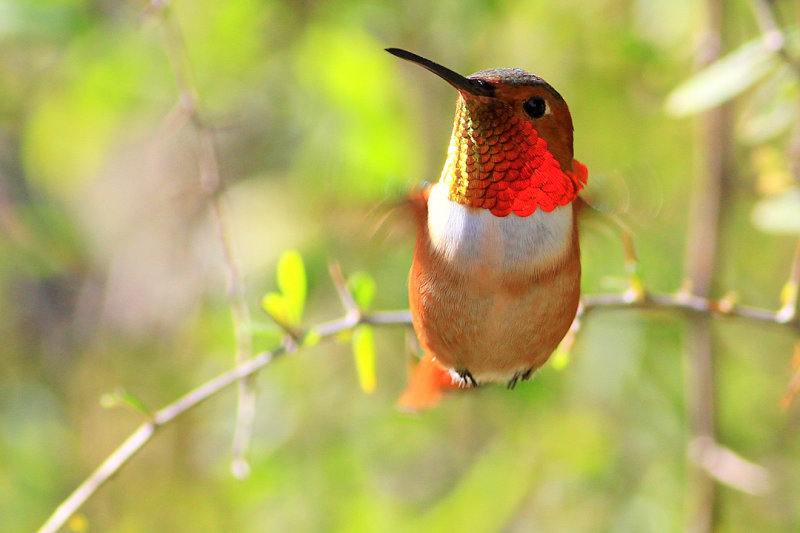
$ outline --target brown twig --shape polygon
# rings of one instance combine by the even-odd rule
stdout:
[[[794,71],[796,75],[800,76],[800,63],[791,54],[786,45],[785,35],[777,23],[773,3],[769,0],[753,0],[751,3],[756,19],[764,39],[766,45],[773,51]]]
[[[237,365],[194,389],[156,412],[116,449],[53,513],[40,529],[38,533],[54,533],[107,481],[150,441],[158,430],[189,410],[235,383],[241,383],[252,376],[280,355],[295,352],[301,346],[296,342],[286,342],[273,350],[250,357],[242,357],[250,352],[249,314],[244,297],[244,288],[228,234],[223,203],[219,194],[219,173],[217,153],[212,133],[202,122],[197,111],[197,102],[179,29],[177,33],[168,37],[173,44],[168,46],[180,89],[180,107],[190,118],[200,139],[200,160],[201,181],[210,198],[210,205],[220,238],[227,270],[229,294],[237,341]],[[685,289],[675,293],[650,293],[643,287],[632,297],[631,291],[620,294],[591,295],[584,297],[572,336],[577,332],[578,319],[598,310],[631,309],[662,311],[679,311],[705,317],[714,315],[782,325],[800,333],[800,320],[797,315],[797,296],[793,301],[794,312],[785,311],[787,304],[779,311],[737,305],[729,299],[715,300],[708,298],[709,277],[695,276],[693,287],[703,289],[699,295]],[[310,328],[323,340],[361,324],[410,326],[411,318],[409,310],[362,314],[353,300],[338,266],[332,263],[331,274],[346,311],[345,317]],[[635,272],[635,253],[628,235],[623,237],[629,272]],[[789,279],[797,281],[800,276],[800,244]],[[163,12],[167,5],[160,0],[153,0],[152,7],[155,12]],[[693,458],[699,463],[705,464],[707,456]],[[706,471],[722,479],[712,468],[705,466]],[[161,15],[165,25],[173,24],[167,16]],[[717,446],[712,439],[705,441],[693,440]],[[240,418],[242,414],[242,394],[240,389]],[[700,256],[708,257],[706,249]]]
[[[152,437],[157,430],[185,412],[240,380],[256,373],[280,355],[294,352],[300,347],[294,343],[280,346],[269,352],[263,352],[199,386],[172,403],[155,412],[151,420],[141,426],[94,471],[56,510],[37,533],[54,533],[94,494],[96,490],[132,458]],[[622,310],[631,309],[655,311],[669,311],[676,310],[697,314],[716,315],[782,325],[800,333],[800,321],[780,322],[777,318],[777,312],[753,307],[735,307],[726,311],[715,301],[682,293],[645,293],[642,300],[632,301],[623,294],[612,294],[588,296],[583,299],[581,316],[601,310]],[[410,310],[377,312],[356,316],[350,313],[341,318],[311,328],[322,340],[331,338],[341,332],[363,324],[378,326],[411,326]]]
[[[724,105],[708,111],[699,124],[698,151],[702,158],[695,182],[688,228],[685,267],[687,284],[695,295],[704,299],[710,295],[718,252],[718,237],[722,206],[721,199],[729,178],[728,169],[730,140],[729,115],[728,106]],[[716,416],[714,340],[707,315],[688,323],[686,344],[688,360],[686,382],[687,409],[690,425],[691,442],[705,441],[715,443]],[[688,460],[688,502],[690,506],[686,531],[693,533],[710,533],[716,529],[718,503],[716,481],[708,470]],[[725,9],[723,0],[707,0],[708,24],[704,46],[698,54],[698,66],[702,69],[722,57]],[[718,310],[735,309],[733,305],[714,305]]]
[[[284,344],[271,351],[261,353],[239,364],[230,370],[221,374],[189,392],[174,402],[154,413],[151,420],[144,423],[127,439],[83,482],[73,492],[54,512],[37,533],[56,533],[76,511],[112,476],[120,470],[154,435],[159,429],[190,409],[235,383],[253,375],[280,355],[295,352],[299,347],[294,343],[287,348]],[[355,321],[349,316],[320,325],[314,328],[322,339],[330,338],[361,323],[388,325],[410,325],[410,316],[406,311],[368,314]]]
[[[690,443],[688,456],[691,461],[704,471],[716,481],[751,495],[764,495],[773,490],[774,486],[771,475],[764,467],[746,460],[731,450],[720,445],[708,437],[698,437]]]
[[[340,300],[347,314],[356,317],[360,316],[362,311],[357,304],[352,294],[348,288],[346,280],[342,272],[341,267],[337,261],[329,261],[329,272]]]
[[[183,33],[178,21],[172,16],[166,3],[154,0],[151,4],[150,13],[159,16],[165,35],[165,46],[178,85],[179,97],[178,108],[189,118],[197,136],[199,145],[197,151],[201,186],[208,198],[210,214],[217,234],[226,275],[227,293],[233,324],[236,347],[236,364],[244,362],[252,356],[252,335],[248,326],[251,320],[245,296],[244,282],[229,230],[230,223],[226,204],[222,193],[218,151],[213,133],[201,118],[198,107],[198,97]],[[246,460],[246,454],[251,439],[256,397],[254,385],[249,378],[240,381],[237,405],[236,426],[232,447],[232,472],[239,480],[249,475],[249,466]]]
[[[674,293],[653,293],[645,291],[640,300],[632,300],[624,293],[616,293],[597,295],[587,295],[582,300],[583,315],[598,309],[626,309],[661,310],[676,310],[697,315],[715,315],[790,326],[791,329],[800,330],[800,323],[795,319],[791,321],[784,320],[779,316],[779,312],[757,307],[731,304],[726,300],[715,300],[702,297],[682,291]]]

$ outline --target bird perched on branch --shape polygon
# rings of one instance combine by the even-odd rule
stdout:
[[[469,387],[488,382],[506,382],[511,389],[521,380],[526,380],[545,362],[567,332],[575,316],[580,296],[580,261],[575,199],[587,180],[587,168],[573,158],[573,124],[566,102],[546,81],[521,69],[507,68],[481,71],[467,77],[403,49],[389,48],[391,54],[420,65],[448,82],[458,90],[454,128],[440,181],[412,196],[411,202],[417,225],[417,238],[409,280],[409,298],[414,327],[425,352],[399,402],[400,407],[413,410],[434,405],[446,388]]]

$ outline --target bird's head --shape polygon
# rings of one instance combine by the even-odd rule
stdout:
[[[586,168],[573,159],[573,130],[572,119],[566,102],[557,91],[541,78],[522,69],[508,68],[485,70],[465,77],[441,65],[405,50],[390,48],[388,52],[426,68],[455,87],[459,93],[453,132],[441,181],[449,186],[449,199],[474,207],[488,209],[497,216],[506,216],[511,213],[526,217],[539,208],[546,212],[573,201],[586,181]]]

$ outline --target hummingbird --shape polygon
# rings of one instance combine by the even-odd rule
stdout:
[[[506,382],[509,388],[531,377],[548,359],[569,329],[579,306],[581,269],[577,221],[578,194],[587,182],[587,168],[573,157],[573,122],[565,99],[543,79],[517,67],[483,70],[466,77],[419,55],[397,48],[387,48],[387,52],[418,65],[441,77],[458,91],[454,124],[444,167],[438,182],[414,193],[409,200],[417,227],[415,248],[409,276],[409,301],[413,325],[424,353],[397,405],[411,411],[435,405],[445,389],[474,386],[492,382]]]

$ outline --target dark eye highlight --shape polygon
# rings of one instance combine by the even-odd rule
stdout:
[[[529,116],[535,119],[542,117],[546,111],[546,105],[545,101],[542,97],[538,96],[534,96],[523,103],[523,108]]]

